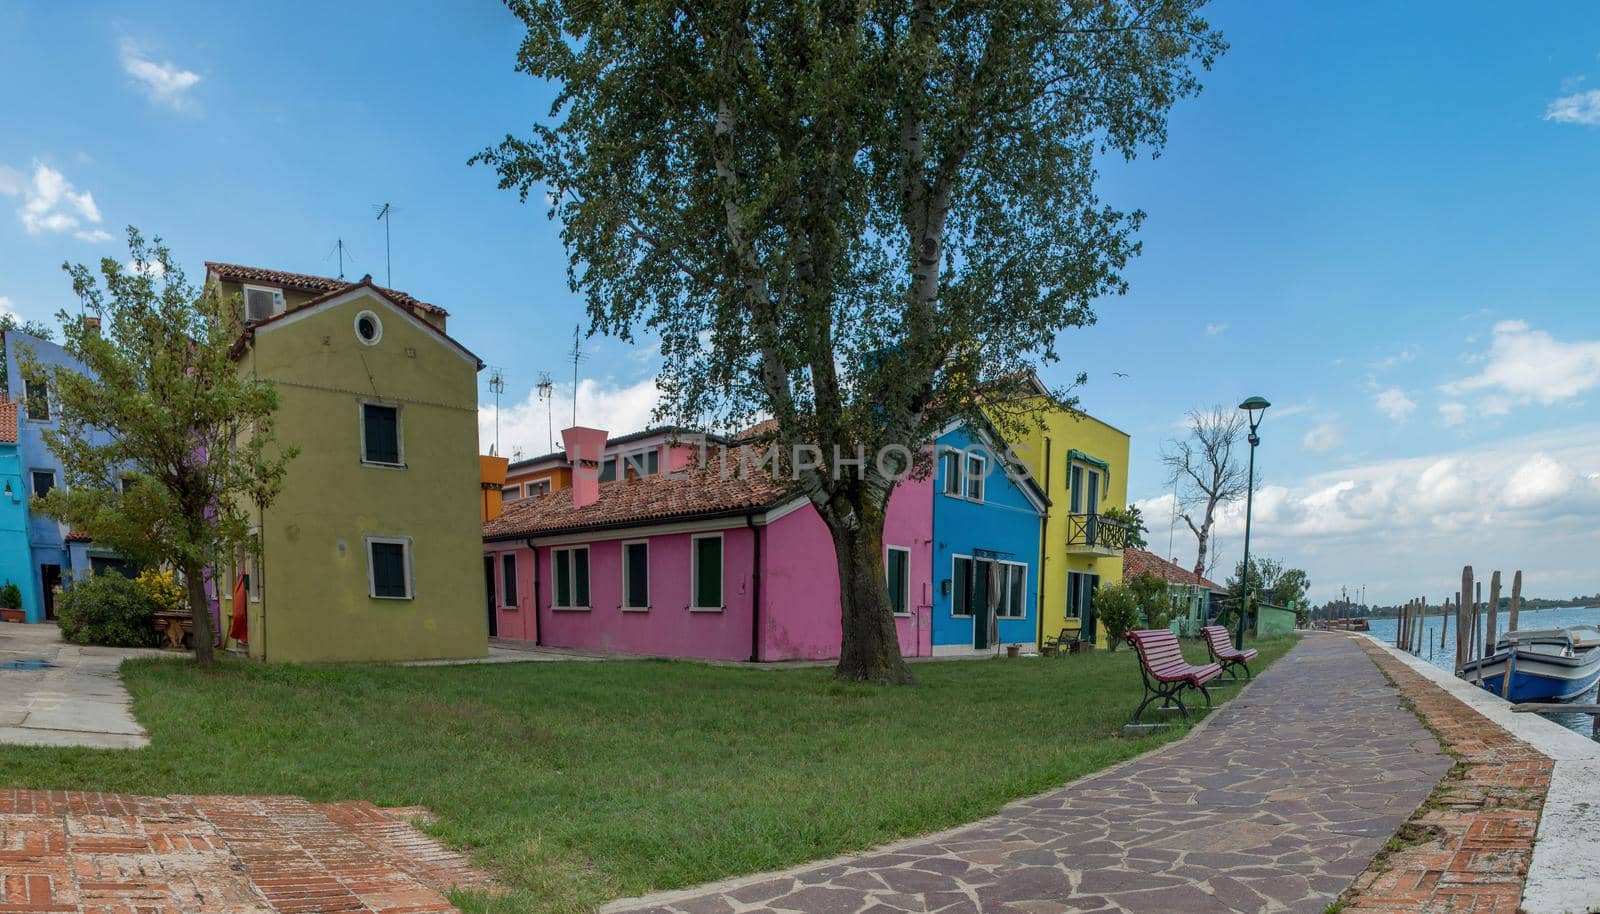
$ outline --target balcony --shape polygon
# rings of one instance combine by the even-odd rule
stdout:
[[[1067,551],[1069,555],[1100,557],[1120,557],[1127,542],[1128,526],[1098,514],[1069,514],[1067,520]]]

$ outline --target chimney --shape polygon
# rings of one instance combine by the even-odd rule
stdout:
[[[593,503],[598,499],[600,464],[607,442],[608,432],[604,430],[576,426],[562,430],[562,435],[565,452],[572,466],[573,480],[573,503],[575,507],[582,507]]]
[[[101,328],[101,319],[97,316],[84,316],[82,319],[84,329],[89,335],[98,336]]]

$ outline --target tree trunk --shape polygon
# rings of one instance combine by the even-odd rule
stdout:
[[[834,672],[838,680],[892,684],[914,684],[916,680],[901,655],[894,617],[889,600],[883,558],[884,509],[861,505],[854,512],[858,522],[853,525],[829,523],[834,542],[839,573],[842,635],[839,661]]]
[[[210,667],[213,663],[213,635],[209,610],[205,590],[204,567],[193,563],[185,565],[182,569],[185,575],[189,606],[192,616],[192,636],[196,663],[202,667]]]

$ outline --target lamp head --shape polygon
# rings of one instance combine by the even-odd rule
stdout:
[[[1239,404],[1239,408],[1247,412],[1252,437],[1254,437],[1265,410],[1271,405],[1267,400],[1259,396],[1252,396]]]

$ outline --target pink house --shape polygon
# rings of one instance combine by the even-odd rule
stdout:
[[[498,637],[557,647],[647,655],[741,661],[818,660],[837,657],[841,636],[837,568],[831,538],[815,508],[761,472],[736,473],[738,448],[731,450],[726,472],[718,459],[680,471],[634,475],[606,485],[584,485],[576,471],[574,486],[510,504],[503,515],[484,524],[485,567]],[[885,560],[902,652],[909,657],[930,655],[932,480],[908,480],[897,486],[888,507],[885,531]],[[680,468],[671,444],[658,465]]]

